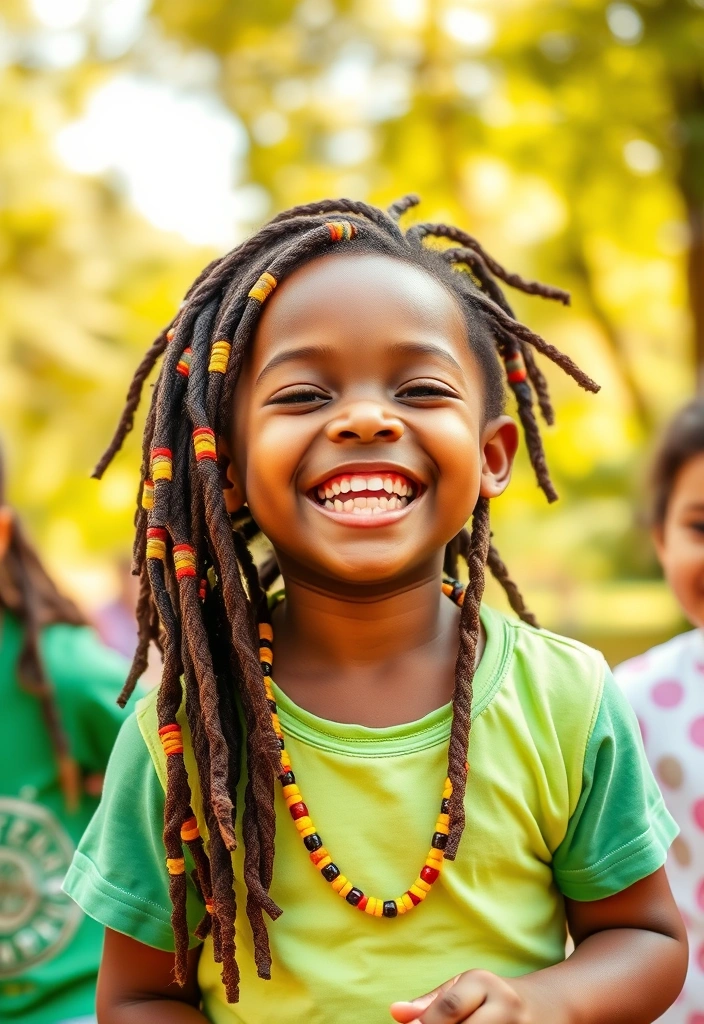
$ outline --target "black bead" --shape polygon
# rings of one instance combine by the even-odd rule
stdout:
[[[260,636],[259,643],[259,648],[266,648],[273,651],[273,646],[272,641],[266,638],[261,638]]]
[[[329,863],[326,867],[322,869],[321,873],[325,880],[329,882],[333,881],[339,876],[340,872],[339,868],[333,863]]]
[[[294,773],[289,771],[290,772],[286,772],[279,776],[279,780],[282,786],[286,786],[291,785],[295,783],[295,777]]]
[[[321,837],[316,833],[314,833],[304,838],[304,845],[309,852],[313,852],[319,849],[323,845]]]
[[[443,850],[445,849],[448,837],[446,834],[436,832],[433,835],[431,844],[434,848],[438,849]]]
[[[360,889],[353,887],[350,891],[345,898],[347,902],[353,906],[357,906],[362,898],[363,897],[363,893]]]
[[[449,812],[449,799],[446,798],[441,801],[441,813],[448,814]]]
[[[383,902],[383,916],[391,918],[397,916],[398,910],[395,901],[391,900]]]
[[[285,741],[283,737],[281,737],[278,741],[279,746],[281,750],[285,749]]]
[[[272,669],[272,665],[269,663],[261,661],[260,666],[262,671],[265,676],[270,676]]]
[[[276,714],[277,712],[277,706],[275,701],[273,700],[268,700],[268,704],[270,709],[272,713]]]

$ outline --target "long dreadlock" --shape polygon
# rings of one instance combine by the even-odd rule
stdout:
[[[73,625],[85,625],[86,621],[72,601],[60,593],[44,567],[36,551],[29,541],[17,516],[13,512],[8,549],[0,562],[0,609],[12,612],[18,619],[24,633],[17,664],[17,675],[20,685],[38,699],[57,763],[60,784],[68,810],[76,809],[80,795],[81,782],[79,766],[71,753],[67,736],[63,728],[52,685],[47,675],[39,645],[41,627],[61,622]],[[5,506],[4,461],[0,450],[0,507]]]
[[[546,382],[533,357],[534,350],[548,357],[589,392],[599,387],[564,354],[516,320],[497,281],[531,294],[568,303],[568,293],[508,273],[470,235],[446,224],[419,224],[404,233],[397,220],[420,200],[411,194],[394,203],[387,212],[352,199],[323,200],[283,212],[243,244],[208,266],[190,288],[172,324],[158,336],[136,371],[116,433],[93,474],[99,478],[131,430],[143,383],[164,354],[145,429],[132,571],[140,575],[139,644],[120,702],[124,705],[144,667],[150,641],[163,644],[164,667],[157,707],[160,734],[169,755],[164,830],[175,936],[177,981],[185,982],[188,944],[183,844],[187,843],[196,865],[196,881],[208,910],[197,931],[203,937],[210,929],[229,1002],[238,1000],[239,975],[235,955],[235,901],[231,852],[235,848],[236,790],[244,761],[248,776],[242,817],[248,913],[259,977],[270,977],[271,958],[263,913],[274,919],[281,911],[270,898],[274,847],[274,779],[281,773],[280,747],[272,725],[259,663],[258,624],[267,620],[266,591],[279,572],[273,555],[257,570],[246,542],[261,533],[245,507],[236,523],[230,521],[223,501],[215,440],[231,421],[234,390],[265,301],[277,283],[307,262],[346,246],[346,252],[374,251],[421,267],[451,289],[468,323],[468,340],[486,376],[486,418],[500,413],[504,394],[498,354],[514,396],[537,480],[550,502],[557,497],[548,472],[534,409],[535,399],[547,423],[554,419]],[[462,607],[447,771],[453,787],[449,805],[450,829],[444,856],[454,860],[464,825],[464,798],[475,658],[480,628],[479,613],[487,564],[520,618],[537,625],[491,541],[488,500],[480,497],[473,513],[471,530],[464,530],[446,546],[445,571],[456,577],[460,557],[466,563],[470,577]],[[209,836],[208,856],[192,822],[191,795],[176,718],[185,686],[187,714]],[[451,247],[427,246],[426,238]]]

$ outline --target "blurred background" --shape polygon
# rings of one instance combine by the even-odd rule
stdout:
[[[419,191],[424,202],[409,218],[453,221],[471,231],[508,268],[572,290],[571,309],[511,294],[519,316],[568,353],[604,386],[594,398],[547,366],[559,417],[547,436],[548,457],[562,501],[548,508],[522,453],[509,494],[495,504],[496,543],[544,625],[599,645],[614,663],[684,628],[661,581],[644,527],[644,469],[657,429],[694,391],[704,372],[704,0],[571,0],[77,0],[3,0],[0,18],[0,430],[7,450],[11,498],[62,585],[91,612],[115,601],[123,590],[137,482],[139,428],[100,484],[88,478],[119,414],[134,366],[202,266],[282,208],[324,196],[348,196],[384,205],[408,191]]]

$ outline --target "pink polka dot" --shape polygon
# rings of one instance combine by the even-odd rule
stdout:
[[[704,879],[702,879],[699,884],[696,895],[697,902],[700,909],[704,911]]]
[[[660,707],[665,708],[670,708],[675,706],[680,703],[684,695],[684,690],[681,684],[675,680],[666,680],[658,683],[653,687],[651,694],[654,703]]]
[[[699,828],[704,832],[704,798],[695,801],[692,810],[693,818]]]
[[[704,1014],[700,1013],[694,1013],[689,1016],[687,1020],[687,1024],[704,1024]]]
[[[696,671],[702,674],[704,674],[704,662],[696,662],[694,668],[695,666]]]
[[[690,729],[690,735],[694,744],[700,747],[704,748],[704,716],[700,716],[692,722]]]

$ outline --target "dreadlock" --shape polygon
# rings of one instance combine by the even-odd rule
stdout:
[[[207,908],[197,934],[212,932],[216,962],[222,963],[227,999],[237,1001],[239,976],[235,955],[235,900],[231,851],[235,848],[236,795],[243,766],[247,773],[242,820],[247,907],[259,977],[270,977],[271,957],[263,914],[275,919],[281,911],[270,898],[274,848],[274,779],[281,774],[280,747],[273,728],[259,662],[258,625],[268,620],[266,591],[279,574],[275,556],[270,553],[257,570],[247,543],[261,535],[246,506],[232,522],[225,509],[215,442],[231,421],[234,391],[265,302],[278,283],[309,261],[337,250],[380,253],[425,269],[451,291],[466,319],[468,340],[485,376],[485,418],[501,414],[505,380],[515,395],[531,461],[539,484],[550,502],[557,497],[546,467],[534,401],[549,424],[554,419],[546,382],[533,357],[534,351],[548,357],[589,392],[599,387],[564,354],[516,320],[497,281],[530,294],[568,303],[567,293],[505,271],[471,236],[449,225],[422,223],[404,232],[397,221],[420,200],[409,194],[385,210],[347,199],[317,201],[281,213],[243,244],[207,267],[191,287],[170,327],[159,335],[136,371],[117,430],[93,475],[100,477],[131,429],[142,386],[161,354],[163,358],[145,428],[132,570],[140,576],[139,645],[120,702],[124,705],[141,673],[151,640],[162,644],[164,667],[157,707],[160,736],[169,756],[164,829],[175,935],[177,981],[185,982],[188,944],[183,842],[188,845],[196,865],[195,880]],[[444,570],[456,578],[460,558],[470,576],[462,604],[448,763],[450,830],[444,856],[453,860],[462,834],[474,668],[486,565],[504,588],[514,612],[532,625],[537,625],[491,541],[488,500],[479,497],[470,525],[447,545]],[[190,790],[176,712],[183,701],[183,688],[209,839],[208,855],[194,825]]]
[[[38,699],[57,763],[60,783],[67,809],[75,810],[80,796],[81,782],[79,766],[71,754],[67,737],[62,725],[51,682],[47,676],[40,650],[40,631],[43,626],[56,623],[66,623],[72,625],[85,625],[86,621],[72,601],[60,593],[44,567],[36,551],[29,541],[17,516],[13,511],[8,549],[0,560],[0,610],[10,612],[16,616],[23,630],[23,639],[17,663],[17,674],[20,685]],[[4,461],[0,450],[0,508],[6,505],[4,474]]]

